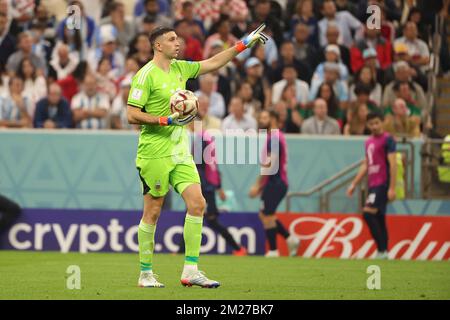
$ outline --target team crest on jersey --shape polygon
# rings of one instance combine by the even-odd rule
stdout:
[[[141,99],[143,92],[142,90],[138,89],[134,88],[136,89],[133,89],[131,96],[134,100],[138,100]]]
[[[157,182],[156,180],[155,188],[158,192],[161,188],[161,183],[159,179]]]

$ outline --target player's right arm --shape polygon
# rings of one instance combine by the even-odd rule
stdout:
[[[358,173],[355,178],[352,182],[347,190],[347,196],[350,197],[353,195],[354,190],[356,187],[361,181],[366,174],[367,172],[367,160],[365,159],[364,158],[363,162],[360,167]]]
[[[174,120],[176,120],[179,116],[178,111],[168,116],[160,117],[162,116],[156,116],[143,112],[141,108],[129,105],[127,107],[127,116],[129,124],[145,125],[143,124],[152,125],[158,125],[165,126],[173,124]]]

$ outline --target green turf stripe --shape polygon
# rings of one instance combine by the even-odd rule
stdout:
[[[186,263],[187,262],[189,262],[198,263],[199,257],[187,256],[185,258]]]

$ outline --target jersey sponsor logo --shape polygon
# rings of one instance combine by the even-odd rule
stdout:
[[[143,92],[141,89],[135,89],[137,88],[133,89],[132,93],[131,95],[134,100],[140,100],[142,96]]]

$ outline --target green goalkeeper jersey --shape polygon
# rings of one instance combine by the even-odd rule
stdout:
[[[170,97],[176,90],[185,89],[186,81],[190,78],[197,78],[200,67],[200,62],[193,62],[173,59],[171,63],[169,72],[164,71],[158,67],[151,61],[139,70],[133,78],[130,91],[128,98],[128,105],[140,108],[145,112],[155,116],[168,116],[171,114],[170,105]],[[159,158],[176,155],[190,154],[190,150],[186,130],[184,127],[175,125],[170,126],[148,125],[142,125],[139,140],[137,155],[140,158]]]

